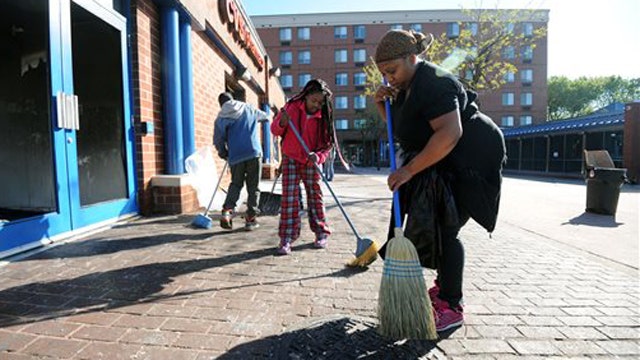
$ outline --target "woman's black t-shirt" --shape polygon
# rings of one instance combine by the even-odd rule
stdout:
[[[433,131],[429,122],[437,117],[458,109],[462,112],[467,105],[467,95],[463,86],[455,77],[445,70],[429,62],[419,62],[409,91],[401,90],[392,105],[392,112],[395,138],[404,151],[414,152],[422,150],[432,135]]]

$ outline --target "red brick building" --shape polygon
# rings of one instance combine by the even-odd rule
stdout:
[[[277,79],[269,70],[273,68],[272,60],[268,58],[261,41],[239,0],[199,1],[195,0],[167,1],[138,0],[132,2],[133,44],[132,55],[133,63],[136,118],[139,122],[153,122],[153,129],[159,129],[151,136],[141,136],[137,144],[138,149],[137,164],[141,172],[138,181],[138,191],[142,213],[161,212],[177,213],[197,209],[194,191],[185,181],[186,177],[180,173],[175,174],[165,168],[165,139],[163,135],[162,78],[162,40],[160,36],[165,26],[162,22],[163,12],[176,11],[180,24],[191,23],[192,76],[194,131],[195,149],[212,144],[213,122],[219,110],[217,99],[219,92],[230,91],[235,97],[262,109],[268,104],[269,108],[277,109],[284,104],[284,95]],[[250,75],[249,80],[243,80],[238,71],[247,71]],[[265,166],[265,171],[272,171],[270,159]],[[222,162],[218,159],[218,170],[222,169]]]
[[[321,77],[329,83],[334,93],[334,104],[336,124],[344,151],[348,158],[355,158],[355,162],[370,165],[379,152],[384,158],[384,151],[378,151],[378,145],[366,148],[362,145],[363,135],[359,129],[366,116],[367,101],[363,94],[364,75],[362,68],[374,54],[377,42],[385,32],[392,28],[412,29],[437,36],[443,33],[454,36],[459,33],[461,27],[470,24],[468,18],[459,10],[425,10],[417,11],[361,12],[310,14],[294,14],[251,17],[271,58],[282,69],[280,81],[288,97],[298,92],[309,78]],[[546,122],[547,92],[547,41],[545,36],[538,40],[534,49],[510,49],[505,56],[514,56],[513,62],[517,67],[519,72],[510,75],[507,82],[500,90],[480,93],[481,108],[500,126],[509,127]],[[513,31],[530,31],[542,27],[547,28],[548,11],[536,11],[536,22],[529,20],[514,24]],[[382,135],[379,149],[383,148],[386,135]]]

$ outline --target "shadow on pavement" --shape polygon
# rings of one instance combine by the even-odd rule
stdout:
[[[343,206],[343,207],[352,205],[372,203],[380,201],[390,201],[391,199],[387,197],[383,198],[372,198],[359,200],[347,201],[343,201],[344,196],[339,196],[340,201]],[[331,205],[327,205],[327,203],[325,200],[325,205],[326,209],[330,209],[338,207],[337,203],[335,203],[335,199],[331,198],[334,202],[329,204]]]
[[[30,323],[74,315],[110,310],[132,305],[137,305],[169,299],[187,298],[194,294],[273,284],[284,283],[327,277],[348,277],[367,270],[346,268],[334,272],[305,277],[286,278],[269,282],[264,282],[225,287],[218,287],[173,293],[161,293],[177,276],[261,258],[274,256],[274,248],[269,248],[212,258],[148,264],[101,272],[97,272],[68,279],[46,282],[38,282],[17,286],[0,291],[0,328],[20,324]],[[307,246],[300,244],[297,248]]]
[[[378,334],[376,330],[376,322],[372,320],[360,320],[356,318],[342,317],[325,320],[316,320],[309,325],[288,331],[282,334],[272,336],[238,345],[219,357],[220,360],[253,359],[328,359],[332,360],[345,359],[416,359],[421,358],[436,348],[435,342],[427,341],[404,340],[396,342],[385,338]]]
[[[606,215],[602,215],[585,212],[565,222],[561,225],[584,225],[598,227],[608,227],[610,228],[617,227],[624,224],[616,221],[614,216]]]
[[[20,260],[20,262],[57,258],[67,258],[97,256],[116,253],[122,251],[141,249],[156,246],[188,240],[204,240],[227,233],[229,231],[220,231],[218,232],[209,232],[197,234],[188,234],[182,233],[176,234],[170,233],[151,236],[145,236],[116,239],[110,239],[100,238],[81,241],[76,241],[49,248],[45,251]]]

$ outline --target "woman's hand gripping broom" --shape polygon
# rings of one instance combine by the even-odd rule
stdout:
[[[424,339],[433,340],[437,339],[437,335],[432,307],[426,288],[423,272],[416,249],[412,242],[403,235],[401,211],[398,190],[393,192],[393,215],[395,222],[394,236],[387,245],[378,302],[379,334],[396,340],[405,339]],[[387,130],[390,151],[391,171],[396,171],[395,151],[392,130],[392,123],[389,99],[385,103],[387,122]]]
[[[340,201],[327,180],[318,164],[314,162],[314,166],[332,195],[346,220],[357,239],[355,258],[345,264],[349,267],[366,267],[376,260],[379,249],[379,245],[376,241],[366,238],[362,238],[357,231],[351,220],[344,209]],[[307,154],[311,152],[290,118],[288,125],[291,129],[301,145]]]

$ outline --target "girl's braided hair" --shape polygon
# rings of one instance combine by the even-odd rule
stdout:
[[[309,95],[317,93],[322,93],[324,97],[324,101],[321,109],[323,126],[319,127],[319,138],[323,141],[322,150],[330,149],[335,141],[335,137],[332,100],[332,93],[325,81],[321,79],[312,79],[307,82],[302,91],[288,101],[292,102],[305,99]]]

